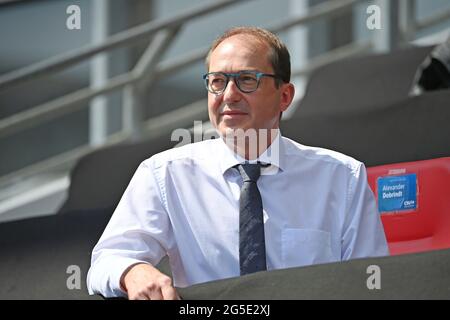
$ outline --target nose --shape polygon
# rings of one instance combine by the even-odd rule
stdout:
[[[231,78],[228,83],[223,94],[223,102],[228,103],[237,102],[241,100],[241,93],[236,84],[234,78]]]

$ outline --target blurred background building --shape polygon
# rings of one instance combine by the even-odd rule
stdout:
[[[371,52],[382,53],[413,45],[429,45],[441,43],[450,35],[450,2],[446,0],[276,0],[242,0],[238,1],[182,0],[48,0],[0,1],[0,222],[57,212],[66,197],[70,181],[69,174],[78,159],[96,149],[121,143],[133,142],[169,133],[178,128],[191,128],[195,119],[207,122],[206,95],[201,75],[205,73],[204,58],[212,41],[225,30],[233,26],[252,25],[268,28],[280,35],[290,49],[293,69],[293,81],[297,87],[296,102],[302,98],[309,74],[317,68],[334,61]],[[380,9],[381,29],[370,30],[366,21],[373,15],[366,10],[373,4]],[[68,29],[67,24],[74,12],[66,10],[74,4],[79,8],[80,29]],[[295,108],[283,116],[288,119]]]

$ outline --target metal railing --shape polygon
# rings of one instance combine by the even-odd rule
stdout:
[[[153,37],[152,42],[132,71],[110,78],[104,86],[97,88],[85,88],[0,120],[0,138],[86,107],[86,103],[96,97],[121,89],[131,91],[131,98],[128,102],[133,110],[133,90],[143,86],[149,87],[156,79],[167,76],[180,69],[200,61],[205,58],[208,48],[202,48],[161,63],[158,59],[169,46],[182,26],[191,20],[229,6],[243,3],[248,0],[222,0],[201,7],[192,9],[179,15],[142,24],[112,36],[102,44],[88,46],[32,65],[0,76],[0,90],[54,73],[99,54],[119,47],[129,45],[145,38]],[[97,148],[122,142],[130,138],[137,126],[142,135],[156,134],[162,130],[176,126],[187,125],[200,117],[206,117],[205,102],[201,101],[177,110],[176,116],[170,113],[148,120],[133,118],[132,114],[123,123],[123,131],[109,136],[107,141],[101,146],[82,146],[1,177],[0,186],[12,181],[17,176],[26,177],[45,170],[70,166],[79,158]],[[352,9],[354,5],[368,0],[334,0],[310,8],[307,14],[289,18],[280,23],[266,27],[276,33],[285,31],[295,26],[304,25],[317,20],[335,16]],[[373,49],[374,44],[369,42],[351,44],[331,51],[310,61],[306,68],[292,71],[293,76],[307,74],[318,67],[343,58]],[[450,18],[450,10],[441,12],[437,15],[419,23],[414,20],[415,7],[414,1],[401,3],[407,8],[401,12],[406,14],[402,30],[405,39],[411,39],[412,33]],[[397,10],[392,10],[392,14],[398,15]]]
[[[13,85],[45,75],[48,75],[72,65],[78,63],[99,53],[111,50],[129,44],[133,43],[143,38],[152,36],[159,31],[166,29],[174,29],[193,19],[237,3],[242,3],[249,0],[218,0],[211,4],[202,6],[198,8],[194,8],[183,13],[172,17],[157,20],[142,24],[111,36],[108,41],[97,45],[91,45],[45,60],[9,73],[0,77],[0,90]]]
[[[209,48],[205,47],[173,61],[169,61],[149,72],[151,68],[143,66],[143,60],[147,58],[145,54],[141,60],[132,71],[115,77],[109,80],[105,86],[97,89],[85,88],[19,113],[0,121],[0,137],[13,133],[78,110],[87,106],[81,104],[88,102],[93,98],[140,82],[147,74],[153,74],[155,78],[160,78],[171,74],[179,69],[200,61],[205,58]],[[111,37],[108,41],[103,44],[80,49],[73,52],[32,65],[0,77],[0,90],[16,84],[34,79],[44,75],[48,75],[98,54],[133,42],[145,36],[150,36],[167,28],[173,30],[172,39],[182,23],[205,14],[222,8],[228,5],[243,1],[228,0],[183,14],[178,17],[147,23]],[[276,33],[284,31],[292,27],[302,24],[306,24],[317,19],[335,16],[350,8],[359,0],[343,0],[319,5],[311,9],[309,13],[268,28]]]
[[[73,65],[100,53],[123,46],[131,44],[145,37],[150,37],[163,30],[172,30],[175,34],[182,24],[193,19],[218,10],[230,5],[243,2],[248,0],[222,0],[212,4],[191,10],[176,16],[146,23],[111,36],[104,44],[91,45],[32,65],[9,73],[0,77],[0,90],[56,72]],[[144,76],[147,68],[143,67],[141,62],[131,71],[108,80],[105,86],[97,89],[89,88],[82,89],[49,102],[42,104],[31,109],[14,115],[6,119],[0,121],[0,137],[16,132],[37,124],[77,110],[86,106],[75,106],[89,101],[93,98],[122,88],[140,81]],[[148,57],[144,56],[141,61]]]

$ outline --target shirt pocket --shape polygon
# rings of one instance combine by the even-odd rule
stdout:
[[[333,257],[331,246],[331,234],[325,231],[314,229],[306,229],[289,228],[282,230],[282,259],[284,268],[303,266],[331,262],[338,260]]]

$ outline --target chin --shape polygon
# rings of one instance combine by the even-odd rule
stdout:
[[[230,135],[234,133],[234,131],[238,128],[226,127],[221,127],[220,126],[219,131],[222,136]]]
[[[249,129],[247,127],[237,126],[225,126],[221,128],[221,131],[227,133],[232,133],[236,131],[237,130],[243,130],[245,131]]]

